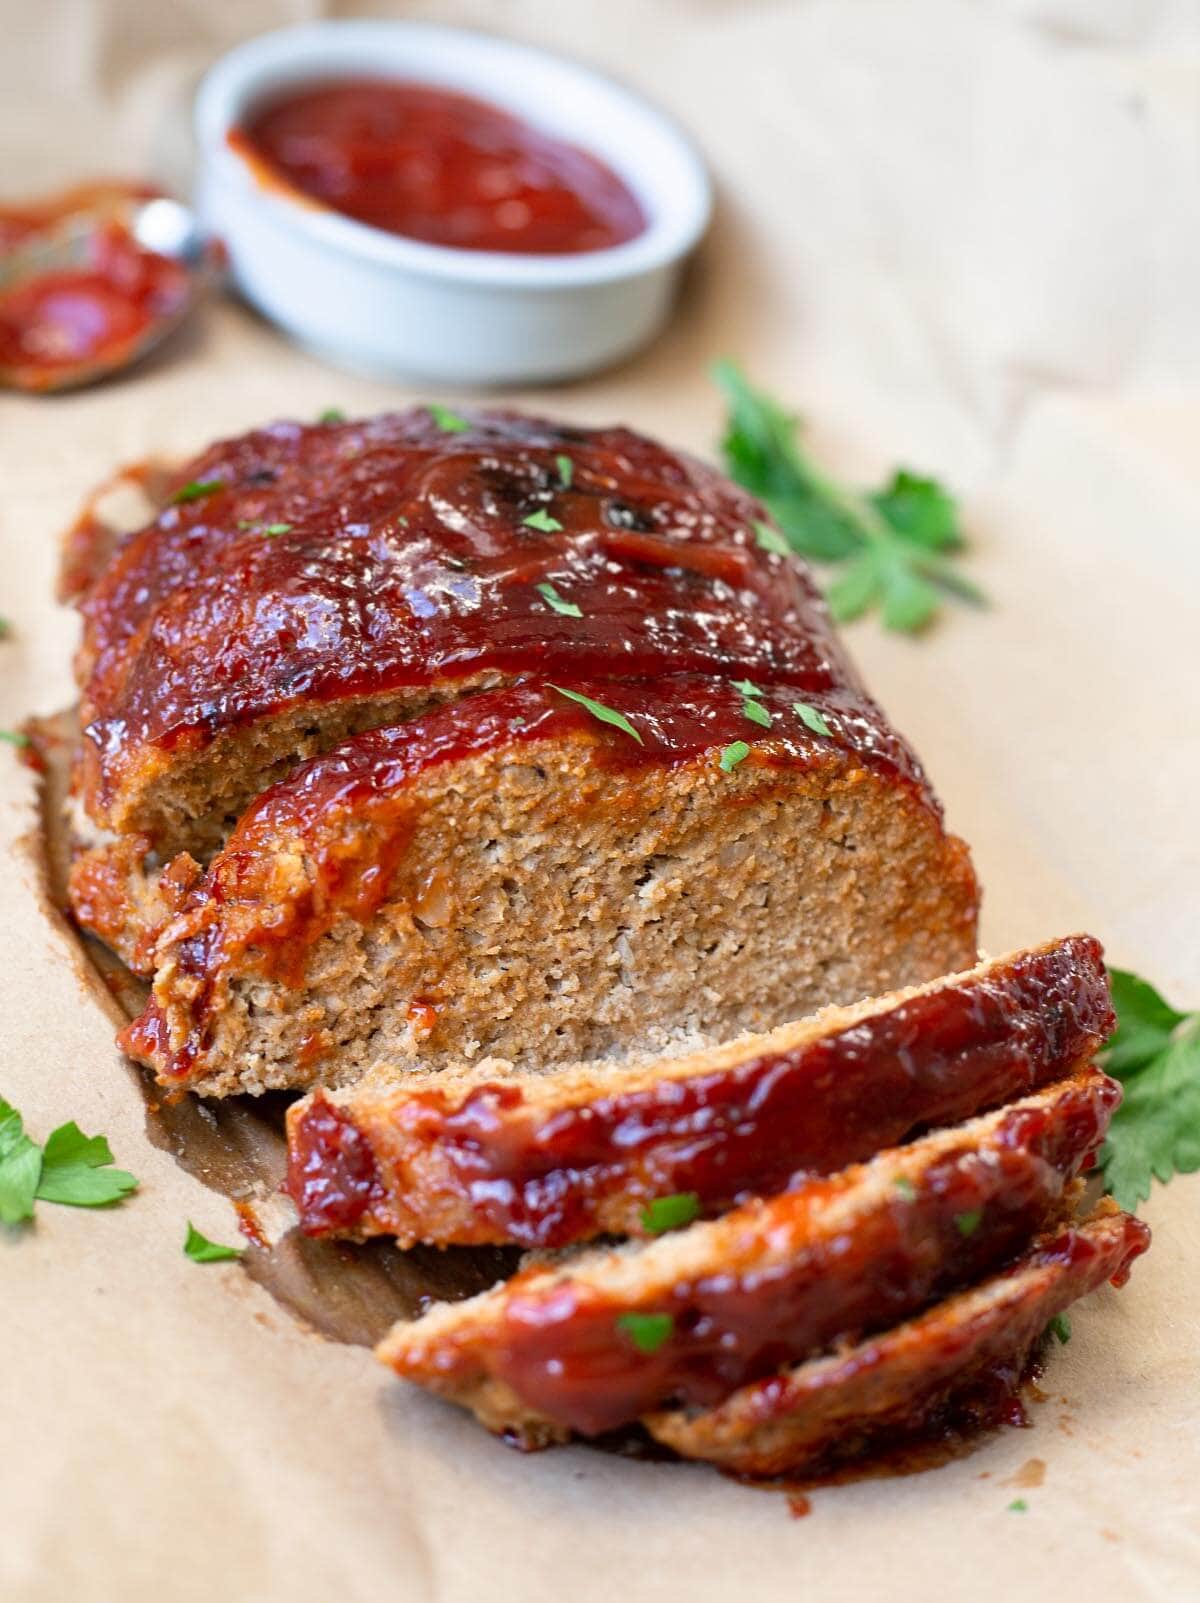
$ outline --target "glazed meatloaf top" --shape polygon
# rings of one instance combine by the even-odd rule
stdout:
[[[216,445],[180,470],[156,519],[118,544],[80,599],[85,628],[77,662],[85,723],[76,785],[94,821],[105,828],[144,830],[161,849],[193,848],[189,824],[215,808],[228,818],[291,763],[360,730],[392,722],[468,690],[532,673],[546,679],[639,678],[698,672],[792,687],[838,709],[846,732],[873,744],[887,734],[899,769],[924,786],[915,758],[889,732],[834,639],[826,610],[802,564],[762,544],[763,507],[712,469],[622,428],[584,430],[504,413],[453,414],[419,408],[358,422],[274,425]],[[228,742],[253,737],[245,751]]]

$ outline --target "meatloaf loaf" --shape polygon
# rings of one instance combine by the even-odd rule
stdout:
[[[684,1192],[708,1215],[747,1193],[770,1196],[799,1171],[830,1172],[904,1139],[915,1130],[955,1122],[1059,1079],[1087,1062],[1115,1023],[1100,944],[1085,935],[987,962],[960,975],[693,1054],[666,1060],[568,1066],[550,1074],[522,1073],[495,1061],[435,1078],[407,1069],[378,1068],[350,1091],[313,1094],[289,1110],[289,1189],[309,1234],[392,1234],[401,1240],[464,1244],[515,1241],[527,1246],[559,1246],[603,1233],[639,1233],[648,1204]]]
[[[978,891],[964,846],[947,832],[921,767],[856,680],[803,566],[766,538],[763,508],[710,470],[623,430],[582,431],[499,413],[460,418],[423,408],[358,424],[280,425],[217,446],[180,472],[173,497],[147,527],[98,550],[94,574],[80,582],[83,731],[74,782],[81,853],[71,883],[76,916],[154,979],[152,1005],[124,1041],[168,1083],[212,1093],[350,1084],[381,1058],[439,1071],[490,1056],[537,1067],[704,1044],[970,965],[974,958]]]

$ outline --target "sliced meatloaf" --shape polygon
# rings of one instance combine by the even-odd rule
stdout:
[[[147,835],[158,861],[185,850],[202,859],[218,847],[248,802],[297,763],[365,729],[394,724],[449,699],[528,674],[554,680],[712,673],[789,686],[894,740],[849,665],[804,566],[760,539],[764,508],[712,469],[622,428],[588,430],[510,414],[418,408],[357,422],[281,423],[212,446],[159,489],[166,502],[151,523],[116,542],[90,540],[85,562],[70,542],[65,588],[79,599],[85,628],[77,661],[84,724],[76,781],[79,798],[98,829]]]
[[[882,1154],[872,1162],[799,1185],[768,1201],[754,1200],[712,1222],[698,1223],[648,1242],[580,1254],[553,1268],[530,1268],[499,1287],[463,1302],[437,1305],[419,1319],[395,1326],[377,1355],[400,1374],[468,1407],[491,1429],[534,1444],[575,1432],[600,1434],[667,1405],[707,1408],[744,1384],[791,1362],[892,1325],[989,1271],[1022,1248],[1062,1205],[1070,1181],[1103,1137],[1121,1088],[1095,1069],[982,1118]]]
[[[654,1199],[688,1192],[706,1214],[749,1192],[770,1196],[799,1171],[829,1172],[904,1139],[914,1130],[958,1121],[1069,1074],[1092,1055],[1115,1024],[1100,945],[1088,936],[1076,936],[982,964],[968,972],[678,1058],[620,1064],[580,1064],[541,1076],[490,1063],[430,1078],[406,1067],[376,1070],[350,1092],[314,1095],[289,1110],[289,1188],[308,1233],[393,1234],[403,1242],[472,1243],[516,1241],[528,1246],[557,1246],[604,1233],[638,1233],[643,1212]]]
[[[1050,1231],[1016,1262],[984,1283],[937,1304],[922,1315],[880,1335],[749,1384],[712,1409],[671,1409],[650,1415],[643,1421],[653,1436],[685,1457],[711,1461],[729,1471],[760,1478],[817,1469],[944,1426],[995,1422],[1002,1398],[1015,1394],[1034,1347],[1051,1318],[1107,1281],[1119,1286],[1127,1280],[1132,1263],[1149,1246],[1149,1228],[1107,1200],[1081,1225]]]
[[[901,745],[836,695],[820,701],[817,733],[790,688],[752,687],[724,679],[671,677],[641,682],[527,683],[458,700],[405,725],[363,734],[303,766],[255,801],[157,942],[152,1001],[123,1044],[167,1081],[210,1093],[351,1083],[376,1061],[408,1062],[428,1073],[492,1055],[531,1069],[715,1040],[964,967],[975,960],[976,884],[962,843],[947,835],[923,784],[907,770]]]

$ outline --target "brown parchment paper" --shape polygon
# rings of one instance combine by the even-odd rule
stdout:
[[[203,66],[238,39],[280,22],[369,10],[484,26],[576,53],[655,95],[695,131],[714,165],[720,214],[669,334],[632,364],[572,388],[508,397],[585,421],[618,418],[709,453],[721,413],[705,367],[727,351],[804,409],[831,464],[867,479],[900,460],[941,473],[961,489],[988,613],[954,614],[919,644],[858,624],[850,642],[873,688],[927,760],[954,826],[972,842],[987,894],[984,937],[991,950],[1085,926],[1182,1004],[1200,1003],[1200,359],[1198,177],[1200,26],[1190,0],[1147,8],[1114,1],[522,0],[342,8],[282,0],[0,0],[0,187],[11,194],[106,170],[146,173],[186,190],[189,98]],[[701,1467],[639,1462],[579,1447],[521,1459],[452,1410],[391,1381],[362,1347],[315,1335],[241,1266],[194,1266],[181,1253],[187,1219],[218,1240],[237,1239],[230,1202],[177,1162],[111,1042],[113,1013],[79,965],[74,940],[40,907],[37,870],[20,843],[34,825],[33,777],[0,750],[0,1082],[38,1137],[66,1118],[106,1134],[142,1189],[111,1213],[41,1207],[35,1226],[0,1237],[0,1597],[7,1603],[581,1600],[1008,1599],[1022,1594],[1103,1599],[1200,1599],[1200,1179],[1178,1180],[1146,1206],[1156,1243],[1123,1294],[1100,1293],[1077,1313],[1071,1345],[1054,1353],[1030,1430],[1001,1433],[968,1457],[920,1475],[819,1489],[801,1520],[780,1494],[744,1489]],[[412,393],[323,369],[239,306],[221,303],[125,383],[48,401],[0,395],[0,611],[16,628],[0,649],[0,727],[68,704],[75,623],[51,602],[57,535],[85,491],[121,461],[184,451],[269,417],[400,405]],[[289,1221],[258,1198],[272,1240]]]

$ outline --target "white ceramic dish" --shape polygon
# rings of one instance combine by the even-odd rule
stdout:
[[[233,50],[210,69],[195,103],[200,165],[197,202],[203,222],[227,244],[235,283],[252,303],[295,338],[338,365],[375,375],[483,385],[559,379],[587,373],[631,354],[661,328],[670,310],[682,264],[705,230],[711,210],[711,188],[701,157],[670,120],[636,96],[579,65],[509,41],[455,29],[399,22],[349,21],[306,25],[267,34]],[[602,158],[637,195],[649,222],[643,234],[615,248],[569,256],[541,256],[453,250],[395,236],[265,187],[226,141],[228,132],[256,102],[297,84],[357,75],[390,76],[457,89],[491,101]]]

